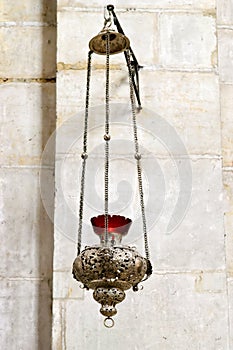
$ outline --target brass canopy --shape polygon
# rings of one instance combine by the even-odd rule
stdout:
[[[107,29],[109,30],[104,30],[100,32],[97,36],[94,37],[90,40],[89,45],[90,50],[97,54],[104,55],[106,55],[106,35],[109,34],[110,51],[110,55],[120,53],[130,48],[130,42],[128,38],[124,35],[113,30]]]

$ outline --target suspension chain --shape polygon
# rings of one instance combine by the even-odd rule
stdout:
[[[105,133],[104,137],[105,143],[105,163],[104,184],[104,198],[105,226],[105,230],[104,241],[105,245],[107,245],[108,239],[108,215],[109,207],[108,209],[109,197],[109,143],[110,139],[109,130],[109,69],[110,47],[110,35],[107,31],[105,38],[106,36],[106,82],[105,109]]]
[[[81,155],[82,161],[81,180],[80,191],[79,212],[78,236],[77,251],[77,255],[79,255],[81,251],[82,237],[83,215],[84,194],[85,186],[85,181],[86,161],[88,156],[87,151],[87,139],[88,127],[89,105],[89,93],[90,89],[91,67],[91,56],[93,52],[89,50],[88,57],[87,73],[86,92],[85,112],[84,123],[83,145],[83,151]]]
[[[135,149],[135,157],[137,164],[138,186],[139,189],[140,203],[142,217],[143,231],[144,238],[145,252],[146,257],[149,261],[149,248],[147,231],[146,218],[145,210],[144,197],[142,178],[141,157],[141,155],[139,151],[139,145],[137,131],[136,110],[136,105],[134,92],[133,81],[133,71],[130,60],[130,51],[128,50],[127,49],[126,54],[127,63],[129,74],[130,96],[132,114],[133,130],[134,141]]]
[[[130,61],[130,53],[127,49],[126,54],[127,62],[129,73],[130,97],[132,113],[133,130],[135,149],[135,157],[137,164],[138,183],[143,227],[145,250],[146,258],[149,259],[149,250],[148,241],[146,220],[143,188],[142,179],[141,159],[141,155],[139,152],[139,145],[137,133],[136,110],[136,106],[133,85],[133,72]],[[108,209],[109,197],[109,142],[110,138],[109,131],[109,74],[110,42],[109,33],[106,33],[106,77],[105,118],[105,133],[104,137],[105,143],[105,162],[104,185],[104,197],[105,201],[104,205],[105,219],[105,246],[108,242],[108,215],[109,207]],[[81,183],[80,193],[79,212],[78,240],[77,249],[77,255],[79,255],[81,250],[82,231],[83,221],[83,209],[84,199],[85,181],[86,161],[88,156],[87,151],[87,135],[88,127],[89,105],[89,96],[91,72],[91,56],[93,52],[89,50],[88,57],[87,77],[86,90],[86,95],[85,116],[84,123],[83,146],[82,160]]]

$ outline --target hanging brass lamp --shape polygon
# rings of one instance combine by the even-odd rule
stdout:
[[[105,20],[104,27],[99,34],[90,40],[89,46],[87,74],[86,97],[86,104],[83,135],[83,149],[81,154],[82,162],[82,169],[80,195],[77,255],[74,261],[73,266],[73,277],[78,281],[82,283],[84,288],[94,290],[93,296],[96,301],[101,304],[100,312],[105,318],[104,323],[106,327],[112,327],[114,324],[112,317],[117,313],[116,304],[122,302],[125,298],[125,291],[131,288],[136,292],[138,289],[138,284],[148,278],[152,272],[152,267],[149,258],[149,249],[146,220],[143,189],[141,161],[142,156],[140,152],[137,131],[136,112],[141,109],[141,105],[139,91],[139,79],[138,74],[140,67],[132,50],[129,39],[125,35],[115,14],[113,5],[108,5],[107,10],[108,16],[105,16]],[[111,124],[109,118],[110,111],[109,98],[109,89],[110,55],[124,53],[128,69],[129,79],[129,98],[131,103],[132,117],[132,127],[134,138],[134,156],[137,170],[141,212],[142,218],[142,230],[144,239],[145,251],[145,257],[139,254],[135,248],[122,244],[122,239],[128,232],[132,223],[131,219],[117,214],[109,214],[109,170],[110,164],[109,160],[110,150],[109,145],[111,142],[110,130]],[[105,144],[104,194],[104,214],[91,218],[91,222],[94,232],[100,239],[99,245],[89,246],[82,250],[82,239],[85,185],[85,174],[87,169],[88,151],[87,145],[88,137],[89,95],[91,71],[91,61],[93,53],[106,56],[106,85],[105,108],[105,133],[103,137]],[[113,20],[117,31],[111,28]]]

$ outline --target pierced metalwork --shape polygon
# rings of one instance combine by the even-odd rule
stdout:
[[[94,289],[93,298],[101,304],[100,313],[107,317],[112,317],[117,313],[116,304],[123,301],[125,297],[125,290],[132,288],[134,291],[138,290],[138,284],[149,277],[151,273],[151,266],[150,261],[143,257],[133,248],[126,246],[102,247],[104,246],[95,246],[91,247],[86,247],[75,260],[73,266],[73,277],[84,284],[85,289]]]

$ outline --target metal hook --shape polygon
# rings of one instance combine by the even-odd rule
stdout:
[[[104,8],[104,28],[109,28],[112,24],[111,12],[108,9],[106,5]]]
[[[104,9],[104,17],[105,21],[109,19],[110,17],[110,13],[107,9],[107,6],[105,6]],[[107,16],[108,13],[108,18]]]

